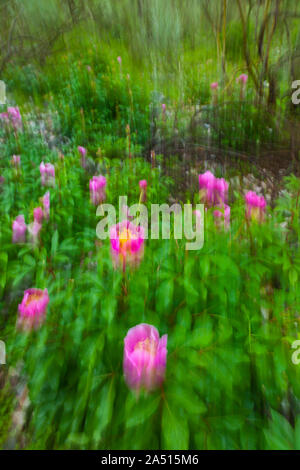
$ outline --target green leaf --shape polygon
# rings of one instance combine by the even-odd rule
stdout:
[[[188,425],[186,419],[179,416],[176,410],[171,410],[167,402],[165,401],[163,410],[162,421],[162,427],[163,449],[166,450],[187,450],[189,445],[189,430]]]
[[[156,293],[156,307],[157,313],[167,313],[170,309],[172,304],[173,298],[174,287],[174,283],[173,279],[167,279],[169,280],[164,280],[159,286]]]
[[[160,402],[160,397],[154,397],[150,395],[145,398],[137,399],[133,394],[129,394],[126,404],[126,413],[127,417],[126,422],[126,427],[128,428],[132,426],[136,426],[142,424],[154,414],[157,409]]]
[[[4,252],[1,252],[0,255],[0,299],[1,297],[6,284],[6,277],[8,258],[8,254]]]
[[[274,450],[294,450],[294,432],[292,427],[288,421],[280,414],[273,409],[271,413],[272,417],[272,421],[269,422],[269,428],[264,430],[267,445],[267,449]]]
[[[51,256],[54,257],[57,250],[59,237],[58,232],[56,229],[52,237],[51,244]]]

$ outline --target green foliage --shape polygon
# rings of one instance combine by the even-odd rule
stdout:
[[[28,62],[12,61],[5,70],[9,99],[13,96],[21,106],[23,131],[0,129],[0,174],[5,180],[0,185],[0,339],[6,342],[8,367],[22,364],[21,374],[28,387],[30,403],[23,432],[26,449],[300,449],[300,367],[292,362],[292,343],[299,338],[300,279],[299,226],[300,185],[297,176],[286,177],[280,197],[267,212],[264,223],[246,222],[243,197],[236,192],[231,197],[231,223],[228,231],[215,227],[212,208],[206,211],[204,247],[197,251],[185,251],[185,240],[168,240],[146,240],[143,260],[136,269],[114,270],[108,240],[99,240],[95,233],[100,219],[89,199],[89,178],[100,173],[107,177],[106,201],[118,208],[119,196],[127,196],[129,206],[140,201],[139,179],[147,179],[147,205],[169,203],[172,196],[182,204],[191,201],[198,202],[198,187],[191,186],[182,199],[178,181],[167,175],[177,168],[178,160],[157,154],[152,164],[144,158],[153,142],[160,144],[175,136],[180,142],[192,137],[193,143],[211,139],[221,146],[246,151],[267,144],[283,143],[287,137],[283,120],[287,104],[278,97],[274,114],[266,106],[268,95],[265,89],[258,105],[256,84],[250,76],[243,97],[235,78],[247,70],[243,56],[243,31],[234,8],[228,7],[226,74],[221,65],[221,52],[225,37],[220,27],[221,9],[216,7],[213,31],[207,28],[208,20],[196,0],[191,0],[188,7],[178,0],[133,2],[121,2],[90,2],[93,21],[79,25],[77,21],[52,43],[52,55]],[[125,384],[122,367],[124,340],[129,328],[143,322],[154,325],[161,335],[168,334],[166,378],[161,388],[150,394],[134,395]],[[38,246],[12,244],[12,223],[17,215],[24,214],[27,225],[33,220],[33,211],[46,191],[40,184],[39,166],[42,161],[55,164],[56,184],[50,189],[51,205],[49,221],[44,221]],[[26,333],[16,328],[17,314],[25,290],[32,287],[47,288],[50,300],[46,319],[40,329]],[[50,2],[45,11],[34,3],[24,11],[29,22],[31,12],[34,35],[41,33],[38,20],[41,14],[47,26],[68,16],[65,2]],[[11,388],[4,388],[0,393],[0,447],[7,441],[14,404]],[[87,147],[88,167],[83,170],[77,145]],[[18,172],[10,162],[13,154],[21,154],[21,168]],[[209,83],[219,80],[218,94],[214,98]],[[255,35],[252,19],[247,28],[248,40]],[[292,44],[296,43],[295,26],[291,34]],[[256,47],[250,46],[250,51],[256,59]],[[166,114],[162,113],[161,103],[166,103]],[[142,16],[138,4],[144,9]]]
[[[298,335],[299,290],[295,288],[300,275],[299,238],[299,180],[293,176],[286,179],[286,190],[273,211],[269,209],[265,223],[246,225],[242,200],[233,203],[230,233],[219,230],[214,226],[211,208],[206,214],[204,247],[199,251],[185,251],[185,240],[147,240],[144,258],[136,270],[127,269],[125,277],[112,266],[108,240],[96,243],[96,226],[98,222],[94,207],[89,203],[88,176],[81,167],[78,152],[70,148],[62,161],[55,152],[43,156],[45,151],[38,140],[32,140],[30,133],[25,132],[19,136],[22,147],[22,171],[16,174],[9,161],[14,138],[8,141],[3,162],[6,181],[1,194],[1,323],[7,345],[8,360],[11,365],[22,359],[31,403],[26,434],[29,448],[162,448],[166,449],[271,448],[297,448],[299,378],[300,370],[291,360],[291,344]],[[129,328],[141,322],[154,324],[161,334],[168,334],[167,376],[162,389],[137,399],[124,383],[122,369],[123,340]],[[129,205],[139,200],[138,180],[143,178],[148,180],[148,204],[166,202],[174,183],[142,159],[111,160],[101,157],[100,164],[107,178],[107,201],[118,207],[118,195],[128,195]],[[28,223],[44,191],[40,186],[38,161],[42,159],[56,164],[56,187],[50,189],[51,199],[50,221],[44,223],[40,245],[35,247],[11,245],[11,222],[16,215],[23,212]],[[25,333],[15,329],[17,305],[22,301],[23,290],[34,286],[49,289],[50,302],[45,324],[36,332]],[[280,426],[286,430],[284,436],[278,431],[277,416],[282,416]],[[285,219],[289,222],[285,230],[280,226]]]

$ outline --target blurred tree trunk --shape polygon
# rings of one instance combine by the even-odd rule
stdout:
[[[74,24],[76,24],[76,7],[75,0],[67,0],[69,10],[73,25]]]
[[[143,0],[137,0],[137,8],[139,17],[142,18],[143,16]]]

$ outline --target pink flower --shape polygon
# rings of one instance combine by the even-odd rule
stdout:
[[[115,267],[121,267],[124,272],[127,263],[132,266],[138,265],[143,255],[144,243],[144,231],[142,227],[134,225],[133,223],[128,220],[124,220],[110,228],[110,233],[111,253]]]
[[[21,127],[22,125],[22,120],[20,112],[18,107],[8,107],[6,112],[0,114],[0,119],[4,121],[7,124],[12,124],[12,125],[15,129]]]
[[[145,323],[142,323],[130,329],[129,330],[124,340],[124,348],[123,367],[125,380],[129,388],[137,392],[141,389],[145,389],[147,391],[151,391],[160,386],[163,382],[165,378],[165,374],[167,357],[167,335],[163,335],[160,339],[157,329],[153,326]]]
[[[210,206],[219,204],[223,204],[227,202],[228,194],[228,189],[229,185],[224,178],[216,178],[209,170],[203,174],[199,174],[199,183],[200,197],[203,202]]]
[[[44,216],[47,220],[49,219],[50,211],[50,193],[48,190],[43,197],[42,200],[44,211]]]
[[[13,222],[12,226],[13,234],[12,239],[12,243],[24,243],[26,240],[26,233],[27,227],[23,215],[20,215],[16,217],[16,218]]]
[[[140,179],[139,184],[140,189],[147,189],[147,180],[141,180]]]
[[[164,102],[162,105],[162,110],[164,114],[166,110],[166,105]]]
[[[264,220],[266,205],[266,201],[264,197],[262,196],[258,196],[255,192],[251,191],[250,191],[245,195],[246,207],[246,218],[254,220],[258,220],[256,221],[261,222]]]
[[[248,79],[248,75],[243,73],[244,74],[242,74],[237,78],[237,82],[241,82],[244,86],[247,83]]]
[[[40,165],[41,182],[42,186],[54,186],[55,184],[55,170],[54,166],[50,163],[43,164],[45,163],[43,161]]]
[[[201,201],[205,202],[209,205],[213,205],[214,201],[214,196],[215,176],[209,171],[207,171],[203,174],[199,174],[199,188]]]
[[[218,82],[212,82],[210,86],[212,90],[216,90],[217,89],[219,85],[218,86]]]
[[[87,152],[86,148],[82,147],[83,146],[78,146],[77,148],[82,157],[85,157],[87,153]]]
[[[43,209],[40,207],[38,207],[33,210],[34,218],[34,220],[40,224],[41,224],[44,216]]]
[[[118,62],[121,66],[122,60],[121,56],[118,56],[117,59]]]
[[[147,196],[147,180],[140,180],[139,182],[139,186],[141,191],[140,200],[140,202],[146,202]]]
[[[42,290],[40,289],[32,288],[25,291],[22,303],[18,305],[19,315],[18,322],[18,326],[26,330],[30,330],[34,327],[39,327],[44,320],[46,315],[47,308],[49,301],[49,297],[47,289]]]
[[[225,180],[224,178],[215,178],[214,189],[214,204],[222,204],[227,201],[228,195],[228,189],[229,185]]]
[[[224,228],[229,228],[230,224],[230,208],[228,205],[224,204],[224,206],[219,205],[219,209],[215,210],[213,213],[215,220],[215,222],[217,226],[222,226],[222,224]]]
[[[13,155],[12,159],[12,163],[15,168],[19,168],[21,165],[21,160],[20,155]]]
[[[105,199],[106,194],[105,196],[106,179],[104,176],[100,175],[98,176],[93,176],[93,178],[89,181],[90,197],[91,203],[95,205],[101,204]]]
[[[8,106],[7,111],[10,116],[12,120],[17,121],[21,121],[21,115],[18,107],[9,107]]]

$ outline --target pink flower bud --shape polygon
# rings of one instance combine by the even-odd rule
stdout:
[[[218,86],[218,82],[212,82],[210,86],[212,90],[216,90],[217,89],[219,85]]]
[[[237,82],[241,82],[244,86],[247,83],[248,79],[248,75],[243,73],[244,74],[242,74],[237,78]]]
[[[153,326],[148,324],[142,323],[130,329],[127,334],[124,340],[124,350],[123,367],[125,380],[129,388],[137,392],[141,389],[145,389],[147,391],[151,391],[160,386],[163,382],[165,378],[165,374],[167,357],[167,335],[163,335],[160,339],[157,329]]]
[[[147,180],[141,180],[140,179],[139,184],[140,189],[147,189]]]
[[[121,66],[122,60],[121,56],[118,56],[117,59],[118,62]]]
[[[26,240],[26,233],[27,227],[23,215],[20,215],[16,217],[17,218],[13,221],[12,228],[13,232],[12,239],[12,243],[24,243]]]
[[[264,220],[266,205],[266,201],[264,197],[262,196],[258,196],[255,192],[251,191],[250,191],[245,195],[246,207],[246,218],[258,221],[258,222],[262,222]]]
[[[77,148],[82,157],[85,157],[87,153],[87,152],[86,148],[82,147],[83,146],[78,146]]]
[[[106,179],[104,176],[100,175],[98,176],[93,176],[89,183],[90,195],[90,199],[92,204],[95,205],[101,204],[105,199],[106,196],[105,191],[106,183]]]
[[[18,322],[18,326],[25,330],[30,330],[39,327],[45,319],[47,308],[49,301],[49,297],[47,289],[42,290],[40,289],[32,288],[25,291],[22,303],[18,305],[19,315]]]

